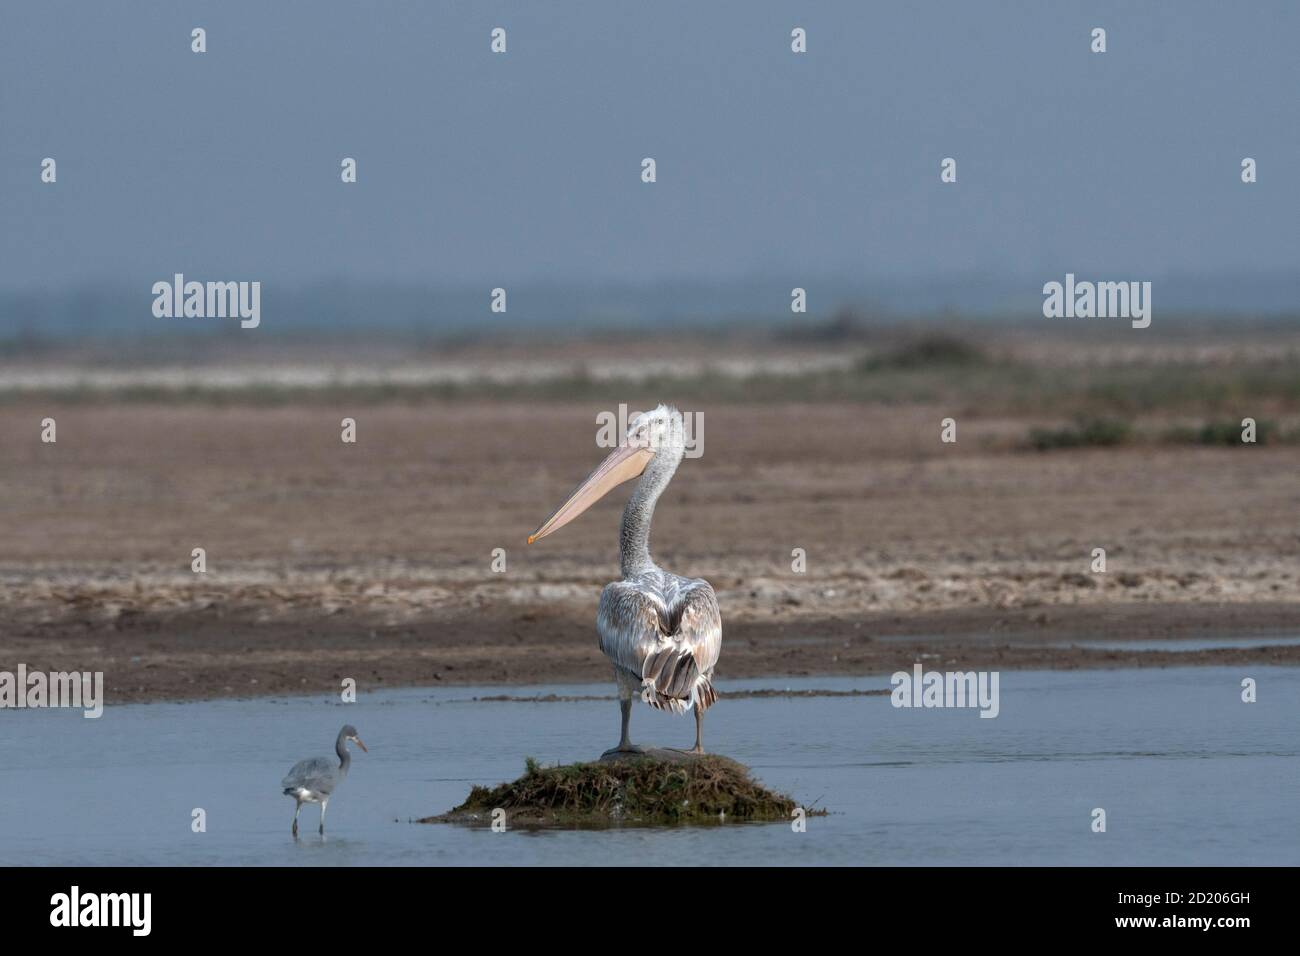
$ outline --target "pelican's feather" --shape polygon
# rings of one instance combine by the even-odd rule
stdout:
[[[643,700],[654,707],[680,713],[698,704],[702,712],[717,699],[710,680],[721,649],[721,618],[716,596],[707,581],[686,578],[655,568],[607,586],[602,593],[597,620],[600,647],[616,666],[641,681]]]

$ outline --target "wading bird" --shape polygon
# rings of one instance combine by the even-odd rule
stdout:
[[[606,754],[642,751],[630,742],[628,731],[633,694],[638,693],[647,704],[679,714],[693,708],[696,722],[696,741],[692,753],[702,753],[702,715],[717,699],[711,680],[721,647],[721,616],[715,593],[707,581],[683,577],[656,566],[649,553],[650,528],[655,506],[685,454],[685,434],[682,416],[675,408],[662,406],[633,418],[625,438],[549,519],[528,538],[530,544],[572,521],[618,484],[640,477],[624,511],[620,530],[621,580],[610,583],[602,591],[596,619],[600,648],[612,661],[619,692],[621,731],[620,743]]]
[[[291,833],[296,837],[298,833],[298,815],[304,802],[319,803],[321,807],[319,833],[324,834],[324,818],[329,800],[350,769],[351,755],[347,747],[348,740],[354,742],[364,751],[369,751],[357,735],[357,730],[352,725],[345,725],[341,729],[336,740],[336,751],[339,761],[337,766],[327,757],[308,758],[296,763],[282,781],[283,794],[294,797],[296,804]]]

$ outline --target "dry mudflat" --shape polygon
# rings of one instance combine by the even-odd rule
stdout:
[[[100,401],[17,395],[1,404],[0,535],[0,669],[103,670],[110,699],[129,700],[329,691],[348,676],[365,686],[568,682],[609,676],[595,642],[594,609],[601,586],[617,574],[618,494],[546,541],[527,547],[524,540],[598,460],[595,414],[609,401],[349,396],[276,401]],[[1300,444],[1213,446],[1151,442],[1039,452],[1024,448],[1026,429],[1055,419],[1031,404],[1024,411],[919,395],[902,404],[837,399],[747,402],[731,396],[679,404],[704,416],[703,455],[685,461],[657,511],[653,545],[662,565],[712,581],[724,610],[724,647],[718,678],[889,673],[918,661],[969,667],[1067,668],[1239,662],[1300,663],[1300,647],[1175,651],[1080,648],[1079,640],[1300,635]],[[956,444],[939,442],[939,421],[953,414],[960,424]],[[57,444],[39,442],[39,421],[57,419]],[[357,443],[339,441],[343,417],[357,420]],[[645,385],[631,396],[649,402],[674,398]],[[1094,548],[1106,549],[1106,573],[1090,570]],[[206,573],[190,570],[195,547],[206,551]],[[495,548],[504,550],[505,571],[493,570]]]

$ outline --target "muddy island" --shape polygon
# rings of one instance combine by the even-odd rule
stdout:
[[[417,822],[491,826],[495,818],[509,828],[710,825],[744,822],[790,822],[801,807],[790,797],[770,791],[754,780],[746,766],[723,756],[656,748],[637,754],[608,755],[592,762],[545,767],[528,757],[524,776],[492,788],[475,786],[464,803],[443,814],[423,818]],[[802,808],[807,815],[824,815],[826,810]]]

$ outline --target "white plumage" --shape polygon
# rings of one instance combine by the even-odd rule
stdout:
[[[703,579],[690,579],[657,568],[605,586],[596,615],[600,649],[612,660],[620,685],[637,689],[644,703],[679,714],[698,705],[704,711],[717,699],[710,680],[721,650],[721,618],[713,588]]]
[[[622,735],[614,752],[638,752],[628,737],[630,703],[638,694],[649,706],[679,714],[692,709],[696,717],[696,752],[702,752],[702,714],[718,699],[711,680],[721,649],[721,615],[713,588],[703,579],[683,577],[658,567],[649,554],[649,534],[656,504],[685,455],[685,427],[679,411],[664,405],[635,417],[623,441],[529,539],[530,543],[564,526],[620,483],[639,478],[624,511],[620,531],[621,579],[604,587],[596,614],[600,648],[613,663],[622,714]]]

